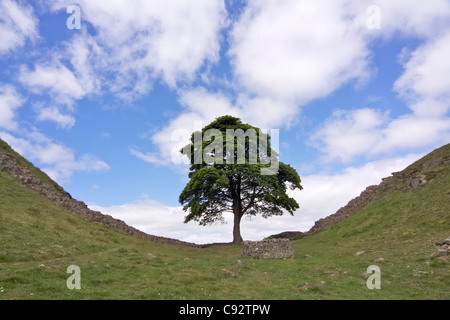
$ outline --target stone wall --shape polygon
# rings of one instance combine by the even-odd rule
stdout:
[[[243,245],[242,252],[243,257],[249,258],[262,259],[281,259],[290,258],[294,257],[294,251],[291,242],[287,239],[267,239],[269,240],[257,241],[245,241]]]

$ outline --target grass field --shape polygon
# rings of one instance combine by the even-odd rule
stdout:
[[[450,236],[450,173],[447,167],[436,173],[432,182],[413,192],[390,192],[380,199],[371,203],[360,212],[329,229],[293,242],[296,257],[285,260],[256,260],[241,258],[241,246],[229,244],[215,244],[200,248],[158,244],[134,238],[86,220],[51,203],[43,197],[23,186],[4,172],[0,171],[0,299],[211,299],[218,300],[241,299],[266,299],[270,300],[293,299],[450,299],[450,270],[448,261],[439,258],[434,244]],[[381,289],[368,290],[366,283],[369,276],[366,269],[371,265],[378,265],[381,271]],[[70,275],[66,269],[72,265],[80,266],[81,273],[81,290],[69,290],[66,283]]]

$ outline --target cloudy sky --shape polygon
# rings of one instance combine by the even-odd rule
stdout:
[[[450,0],[315,0],[252,1],[236,0],[183,0],[27,1],[0,0],[0,137],[60,184],[74,197],[87,203],[90,207],[120,219],[148,233],[199,243],[232,241],[231,224],[201,227],[193,223],[183,224],[184,215],[177,198],[187,182],[188,167],[178,160],[176,153],[186,140],[186,134],[206,125],[219,116],[229,114],[240,117],[243,121],[267,130],[279,129],[280,160],[295,167],[301,176],[304,191],[293,193],[301,208],[292,216],[242,221],[243,239],[254,240],[287,230],[307,231],[318,219],[333,213],[367,187],[450,141]]]

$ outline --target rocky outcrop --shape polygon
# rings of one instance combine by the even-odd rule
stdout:
[[[243,257],[249,258],[262,259],[283,259],[290,258],[294,257],[294,251],[291,242],[287,239],[267,239],[269,240],[257,241],[244,241],[242,252]]]
[[[14,157],[0,152],[0,169],[6,172],[27,187],[45,197],[53,203],[81,216],[90,221],[101,224],[126,234],[154,242],[169,244],[182,245],[194,247],[199,247],[198,245],[164,237],[149,235],[133,227],[129,226],[124,222],[111,216],[102,214],[101,212],[89,209],[85,203],[72,198],[70,194],[66,192],[44,183],[38,178],[31,173],[29,169],[24,166],[19,165]]]

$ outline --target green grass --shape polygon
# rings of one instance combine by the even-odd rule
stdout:
[[[41,196],[23,186],[4,172],[0,172],[0,299],[212,299],[216,300],[245,299],[450,299],[450,269],[448,263],[437,258],[437,248],[432,245],[450,236],[450,174],[448,167],[437,172],[432,182],[415,191],[405,193],[398,191],[387,193],[355,215],[327,230],[293,241],[295,258],[286,260],[254,260],[242,258],[240,245],[219,244],[198,248],[158,244],[134,238],[88,221],[51,203]],[[381,270],[381,290],[370,290],[366,287],[367,269],[371,265],[378,265]],[[69,290],[65,284],[69,275],[66,271],[71,264],[81,268],[81,290]]]

